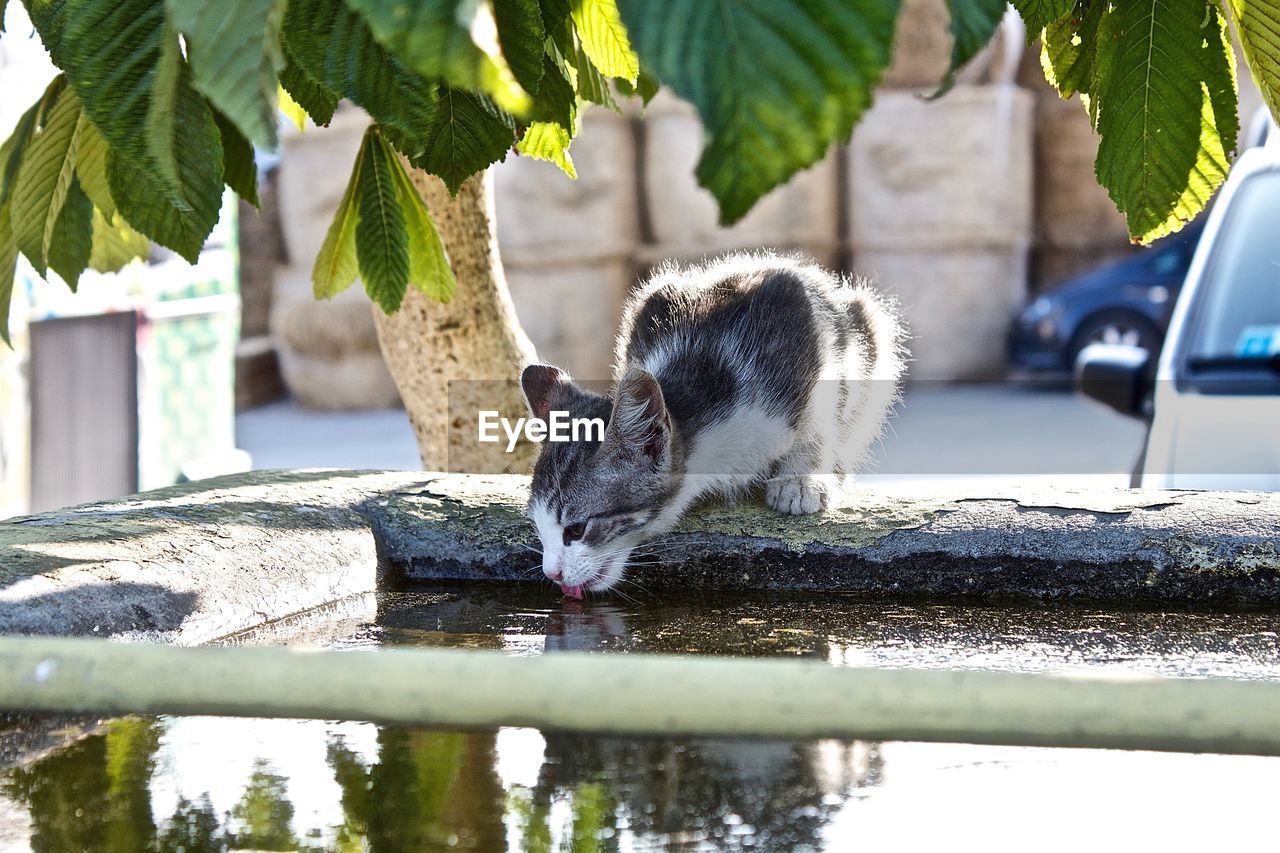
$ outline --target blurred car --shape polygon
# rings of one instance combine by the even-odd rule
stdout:
[[[1178,295],[1203,229],[1203,216],[1175,234],[1170,235],[1139,255],[1099,267],[1069,280],[1033,301],[1014,319],[1009,336],[1009,360],[1013,369],[1038,373],[1068,373],[1082,349],[1097,342],[1140,347],[1154,355],[1159,352]]]
[[[1206,223],[1170,323],[1168,335],[1153,382],[1149,350],[1126,344],[1096,344],[1083,350],[1075,371],[1078,390],[1126,414],[1151,418],[1146,441],[1133,475],[1133,486],[1164,488],[1212,488],[1280,490],[1280,238],[1280,141],[1246,151],[1235,164]]]

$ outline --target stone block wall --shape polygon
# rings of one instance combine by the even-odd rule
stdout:
[[[515,156],[497,167],[499,241],[518,313],[541,356],[586,379],[608,377],[614,332],[626,292],[650,267],[667,259],[693,260],[734,250],[798,251],[835,270],[873,278],[899,301],[914,338],[914,378],[963,379],[994,376],[1003,372],[1005,330],[1012,314],[1027,294],[1028,257],[1035,235],[1034,175],[1035,101],[1011,80],[1022,50],[1021,32],[1013,51],[1003,39],[983,54],[951,93],[934,103],[923,100],[946,72],[950,49],[945,0],[906,0],[898,28],[895,58],[874,106],[858,125],[851,142],[771,193],[734,227],[720,227],[715,200],[697,184],[694,172],[704,142],[701,122],[690,105],[664,91],[644,111],[634,108],[621,117],[595,108],[572,149],[580,179],[574,185],[550,165]]]
[[[1093,265],[1131,253],[1124,221],[1093,175],[1096,138],[1078,101],[1063,102],[1042,78],[1038,45],[1027,49],[1020,19],[1010,14],[998,37],[961,72],[955,88],[939,100],[927,101],[948,67],[951,47],[946,0],[903,0],[893,58],[873,107],[856,127],[852,140],[760,201],[742,221],[729,229],[718,225],[716,203],[693,176],[704,143],[700,120],[689,105],[664,91],[644,111],[629,101],[622,115],[592,107],[571,150],[579,177],[573,182],[552,165],[512,154],[496,170],[498,240],[517,313],[542,357],[587,380],[609,377],[615,329],[627,294],[652,266],[666,259],[692,260],[733,250],[799,251],[842,273],[868,276],[898,299],[912,335],[912,379],[955,380],[997,377],[1006,370],[1004,343],[1009,319],[1024,301]],[[271,329],[282,345],[281,366],[295,394],[314,406],[392,405],[396,394],[382,366],[365,298],[355,290],[329,303],[316,304],[310,297],[309,267],[343,188],[361,128],[340,117],[334,129],[287,139],[280,191],[286,212],[285,241],[293,261],[278,277]],[[1241,116],[1260,100],[1247,74],[1241,74]]]
[[[856,129],[849,150],[849,214],[853,270],[897,298],[911,336],[912,379],[962,379],[991,377],[1002,372],[1007,323],[1026,293],[1026,260],[1032,233],[1031,99],[1013,85],[960,86],[939,101],[925,102],[913,91],[883,92]]]

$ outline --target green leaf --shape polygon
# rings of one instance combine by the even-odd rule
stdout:
[[[388,315],[398,310],[407,288],[409,273],[408,236],[404,213],[397,198],[394,180],[395,154],[377,133],[376,128],[370,128],[366,135],[366,151],[361,161],[357,201],[359,216],[356,226],[356,241],[359,270],[367,293]]]
[[[30,142],[65,88],[65,76],[59,75],[50,84],[41,98],[27,110],[19,120],[10,136],[0,147],[0,205],[11,196],[16,176]]]
[[[479,3],[461,3],[457,0],[347,0],[348,4],[362,15],[378,41],[420,75],[429,79],[438,79],[453,86],[486,93],[506,109],[522,113],[529,107],[529,96],[509,79],[503,68],[472,39],[471,28]]]
[[[1079,91],[1087,98],[1093,87],[1093,70],[1097,52],[1097,39],[1098,31],[1107,3],[1097,0],[1079,12],[1070,12],[1049,24],[1043,32],[1041,62],[1047,81],[1056,88],[1064,100]]]
[[[544,50],[545,32],[538,0],[493,0],[493,10],[499,40],[503,53],[518,83],[531,95],[537,95],[544,72]]]
[[[11,231],[10,204],[6,201],[0,203],[0,337],[6,345],[12,347],[9,329],[10,310],[13,294],[18,251]]]
[[[278,94],[278,101],[279,111],[292,123],[296,126],[299,132],[305,132],[308,115],[305,109],[295,101],[288,91],[281,84]]]
[[[378,43],[363,19],[339,0],[291,0],[286,11],[284,33],[286,49],[300,71],[328,91],[348,98],[366,110],[383,129],[391,141],[407,154],[413,155],[422,150],[422,140],[434,110],[433,85]],[[297,101],[320,123],[311,101],[307,94],[294,87],[297,78],[287,68],[281,79]]]
[[[570,20],[573,11],[569,0],[538,0],[545,32],[551,36],[563,27],[567,25]]]
[[[585,53],[571,26],[566,26],[552,37],[549,55],[563,76],[570,80],[578,96],[584,100],[606,107],[616,112],[621,112],[610,92],[608,82],[595,67]]]
[[[177,196],[179,184],[177,169],[177,150],[184,142],[176,137],[174,119],[179,98],[190,97],[190,93],[182,91],[182,55],[177,33],[167,26],[163,30],[158,63],[156,67],[152,87],[151,102],[147,114],[145,129],[150,161],[158,169],[158,174]]]
[[[1274,120],[1280,124],[1280,5],[1274,0],[1226,0],[1236,23],[1236,28],[1251,74],[1267,105]]]
[[[577,96],[573,86],[557,63],[549,56],[544,56],[544,72],[541,85],[535,98],[531,115],[534,121],[547,121],[556,123],[572,131],[575,124],[577,111]]]
[[[1100,138],[1096,166],[1097,177],[1127,218],[1130,234],[1144,243],[1179,229],[1201,211],[1227,174],[1238,131],[1233,54],[1225,21],[1215,4],[1163,3],[1118,3],[1105,13],[1099,32],[1091,107]]]
[[[73,175],[63,203],[49,235],[45,249],[48,266],[75,292],[79,277],[89,264],[92,244],[92,217],[94,210],[92,204]]]
[[[495,162],[503,160],[514,141],[515,128],[513,120],[483,95],[440,86],[435,114],[425,137],[426,145],[420,156],[411,159],[414,165],[440,177],[454,195],[465,180]]]
[[[174,138],[183,141],[175,150],[178,185],[176,193],[159,177],[153,164],[145,159],[141,167],[129,156],[112,145],[107,155],[107,175],[111,196],[124,219],[136,230],[194,263],[219,216],[222,201],[224,177],[223,153],[216,124],[207,102],[184,80],[178,90],[183,94],[174,101]],[[189,72],[184,64],[181,71],[184,79]]]
[[[311,118],[313,122],[319,126],[326,126],[330,122],[339,102],[339,96],[320,84],[299,68],[293,60],[289,59],[281,74],[282,109],[294,120],[300,130],[305,129],[305,122],[289,112],[288,102],[293,104]]]
[[[75,167],[77,177],[82,188],[96,208],[109,218],[116,210],[114,201],[111,196],[107,173],[107,159],[109,147],[89,117],[82,112],[77,131],[77,146]]]
[[[117,213],[108,219],[100,209],[94,209],[92,217],[92,246],[88,266],[97,272],[106,273],[116,272],[135,259],[147,257],[150,246],[148,240],[128,226]]]
[[[678,95],[690,101],[702,118],[708,141],[696,170],[700,184],[711,191],[720,204],[720,223],[727,225],[740,220],[757,200],[799,171],[821,160],[830,145],[847,141],[854,124],[871,102],[872,92],[888,64],[898,7],[897,0],[861,3],[808,0],[622,0],[622,16],[642,63]]]
[[[635,85],[639,71],[639,61],[632,47],[620,15],[616,0],[573,0],[571,16],[586,55],[597,69],[606,77],[618,77]]]
[[[260,208],[257,181],[257,170],[253,146],[227,117],[214,109],[213,115],[219,134],[224,160],[224,171],[225,183],[242,198],[255,206]]]
[[[185,35],[192,67],[192,84],[249,139],[273,149],[277,142],[276,114],[277,76],[284,63],[279,34],[287,0],[221,0],[212,3],[205,0],[165,0],[175,26]]]
[[[553,163],[572,179],[577,179],[576,169],[569,153],[569,147],[574,134],[557,123],[545,122],[535,122],[528,126],[516,147],[520,154]]]
[[[950,31],[953,38],[950,66],[940,87],[931,97],[936,98],[950,90],[954,85],[957,72],[977,54],[987,44],[998,29],[1006,8],[1006,0],[948,0],[950,15]]]
[[[144,134],[160,57],[165,21],[163,4],[150,0],[35,0],[29,4],[32,20],[58,66],[64,69],[86,112],[111,146],[138,163],[147,162],[150,156],[148,133]]]
[[[392,159],[397,200],[405,216],[408,236],[409,264],[409,283],[425,295],[438,302],[448,303],[456,290],[457,284],[441,240],[422,198],[398,159]]]
[[[57,220],[73,181],[80,107],[74,92],[64,88],[50,110],[43,127],[30,139],[14,181],[11,216],[14,239],[18,249],[42,276],[46,273],[48,248],[55,232]]]
[[[316,298],[328,299],[347,289],[355,280],[358,269],[356,245],[356,227],[359,217],[356,199],[359,194],[360,180],[369,143],[367,132],[356,159],[345,191],[315,262],[312,273],[313,292]]]
[[[1072,11],[1075,0],[1011,0],[1012,4],[1021,16],[1026,26],[1026,40],[1028,47],[1038,38],[1043,30],[1051,24]]]
[[[637,96],[641,97],[643,104],[647,106],[660,89],[660,82],[642,68],[637,82],[634,86],[625,80],[615,79],[615,85],[621,93],[627,96]]]

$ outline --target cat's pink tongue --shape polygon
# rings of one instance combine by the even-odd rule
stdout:
[[[583,599],[582,586],[580,585],[570,585],[562,584],[561,586],[563,594],[568,597],[576,599]]]

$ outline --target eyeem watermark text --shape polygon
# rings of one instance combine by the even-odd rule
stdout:
[[[506,453],[512,453],[522,433],[527,440],[535,442],[603,441],[606,423],[602,418],[572,417],[568,411],[551,410],[546,420],[534,417],[517,419],[513,422],[495,410],[481,410],[478,414],[478,441],[482,443],[496,443],[502,440],[502,434],[506,437]]]

